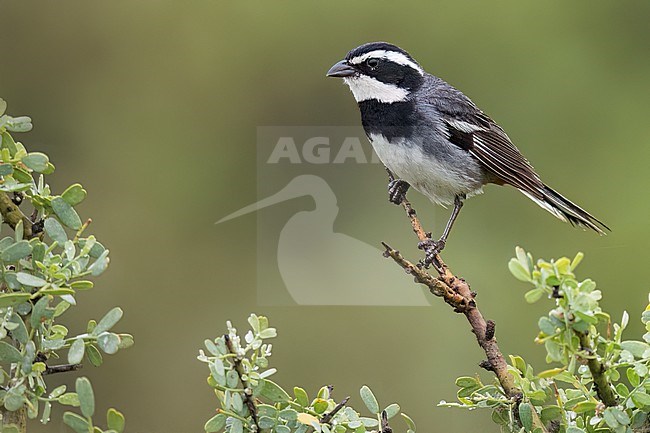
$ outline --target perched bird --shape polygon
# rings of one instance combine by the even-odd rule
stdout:
[[[429,74],[403,49],[385,42],[374,42],[362,45],[350,51],[344,59],[333,65],[327,73],[327,77],[340,77],[349,87],[358,104],[365,132],[379,158],[396,179],[389,183],[389,196],[392,203],[400,204],[410,185],[433,202],[444,206],[454,204],[454,209],[440,239],[421,246],[430,257],[444,248],[448,236],[465,198],[481,193],[483,186],[489,183],[511,185],[558,218],[571,224],[591,229],[602,235],[610,228],[545,184],[511,141],[502,128],[483,112],[464,94],[441,79]]]

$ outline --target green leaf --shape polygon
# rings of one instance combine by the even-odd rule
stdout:
[[[268,416],[260,416],[258,424],[261,429],[267,429],[272,428],[275,424],[275,420]],[[215,431],[217,430],[213,430],[211,431]]]
[[[89,418],[93,416],[95,408],[95,402],[94,395],[90,381],[85,377],[77,378],[75,386],[77,394],[79,398],[80,406],[81,411],[83,415]]]
[[[1,98],[0,99],[0,116],[2,116],[6,111],[7,105],[6,101]]]
[[[40,420],[42,424],[47,424],[50,420],[51,411],[52,407],[52,403],[48,401],[46,403],[45,401],[43,412]]]
[[[229,370],[226,374],[226,385],[231,388],[236,388],[239,382],[239,377],[238,373],[234,370]]]
[[[386,413],[387,419],[391,419],[392,418],[400,412],[400,407],[398,404],[394,403],[390,405],[384,410]]]
[[[411,429],[414,433],[416,430],[416,426],[413,420],[407,415],[403,413],[399,414],[403,417],[410,431]]]
[[[571,263],[570,268],[571,271],[575,270],[580,263],[584,257],[584,255],[582,252],[578,252],[574,258]]]
[[[528,257],[525,250],[518,246],[515,249],[517,259],[525,269],[529,269],[530,267]]]
[[[81,228],[82,224],[81,220],[79,216],[72,206],[61,197],[54,197],[51,201],[51,206],[55,213],[63,224],[72,229],[77,230]]]
[[[273,338],[277,336],[277,332],[275,328],[266,328],[260,332],[260,338],[265,339]]]
[[[29,132],[32,128],[31,118],[24,116],[20,116],[18,117],[12,117],[8,120],[6,125],[6,129],[13,132]]]
[[[30,320],[30,324],[31,324],[33,328],[40,326],[41,322],[45,320],[53,318],[54,310],[49,307],[49,303],[52,299],[52,296],[46,295],[41,298],[34,306]]]
[[[253,313],[249,316],[248,321],[254,333],[259,333],[260,331],[260,324],[259,319],[257,315]]]
[[[280,402],[287,402],[290,400],[290,396],[278,385],[272,381],[267,379],[263,379],[263,384],[261,388],[260,395],[266,398],[275,403]]]
[[[45,154],[38,152],[31,152],[22,158],[22,163],[30,169],[39,173],[47,170],[48,166],[49,159]]]
[[[86,198],[87,194],[86,190],[78,183],[70,186],[63,192],[61,196],[69,205],[74,207],[80,203]]]
[[[360,417],[359,419],[365,427],[370,428],[375,427],[379,425],[379,421],[375,418],[364,417]]]
[[[521,281],[526,282],[532,282],[529,270],[524,267],[517,259],[513,258],[508,262],[508,267],[513,276]]]
[[[125,419],[124,415],[120,412],[113,408],[109,408],[107,412],[107,428],[114,430],[118,433],[122,433],[124,431],[125,423]]]
[[[624,341],[620,343],[621,348],[630,352],[637,358],[642,358],[646,350],[650,348],[648,344],[640,341],[628,340],[629,341]]]
[[[231,427],[229,433],[243,433],[243,425],[241,420],[236,418],[232,418],[232,422]]]
[[[7,149],[9,151],[9,155],[10,157],[14,155],[17,151],[17,148],[15,142],[9,133],[5,131],[5,132],[2,133],[2,147],[3,149]]]
[[[45,220],[44,227],[45,231],[48,235],[48,236],[62,246],[68,239],[68,238],[64,228],[54,217],[50,217]]]
[[[538,322],[538,326],[540,330],[541,331],[548,336],[553,335],[556,333],[556,327],[551,320],[547,317],[541,317]]]
[[[563,410],[558,406],[554,405],[545,407],[541,410],[540,417],[543,423],[547,423],[552,420],[559,419],[563,416]]]
[[[649,395],[644,392],[640,390],[634,392],[630,397],[633,402],[637,408],[642,409],[646,407],[650,406],[650,395]]]
[[[2,176],[11,175],[13,172],[13,165],[9,163],[1,163],[0,166],[0,176]]]
[[[532,430],[532,425],[533,419],[532,415],[533,407],[528,403],[521,403],[519,406],[519,416],[522,424],[525,428],[527,432]]]
[[[378,402],[376,398],[372,392],[369,387],[364,385],[360,390],[360,395],[364,403],[370,412],[374,414],[379,414],[380,410]]]
[[[297,419],[298,413],[296,410],[290,408],[286,408],[286,409],[281,410],[278,415],[281,418],[287,421],[294,421]]]
[[[18,272],[16,275],[18,281],[22,284],[26,286],[33,287],[41,287],[46,285],[48,282],[41,278],[31,274],[23,272]]]
[[[219,431],[225,427],[226,421],[226,415],[219,413],[206,422],[204,426],[204,430],[208,433],[214,433]]]
[[[524,296],[527,303],[531,303],[531,304],[536,302],[541,298],[545,291],[541,288],[536,288],[526,292]]]
[[[551,369],[540,372],[538,375],[539,378],[550,378],[555,376],[561,373],[566,370],[563,368],[553,368],[555,369]]]
[[[86,355],[88,359],[93,366],[98,367],[103,363],[103,358],[97,347],[91,344],[90,344],[86,346]]]
[[[474,387],[478,385],[480,385],[477,379],[473,377],[460,377],[456,379],[455,383],[457,387],[463,388]]]
[[[628,425],[631,421],[629,417],[626,412],[622,410],[617,407],[610,407],[611,411],[615,417],[618,422],[623,425]]]
[[[232,407],[235,411],[236,412],[241,414],[243,410],[243,400],[239,392],[233,392],[232,399]]]
[[[617,383],[615,387],[617,393],[621,396],[625,398],[626,397],[630,394],[630,392],[627,386],[623,383]]]
[[[101,350],[108,354],[112,354],[116,353],[119,349],[120,342],[120,338],[116,334],[112,333],[104,333],[97,338],[97,344]]]
[[[59,403],[65,405],[76,407],[78,407],[80,404],[79,398],[76,392],[70,392],[62,395],[58,398]]]
[[[29,337],[28,332],[26,326],[23,320],[20,315],[14,312],[9,319],[9,323],[13,324],[15,327],[11,330],[13,338],[23,345],[28,343]]]
[[[81,281],[77,281],[70,283],[70,287],[75,290],[85,290],[90,289],[94,287],[94,283],[92,281],[84,280],[79,280]]]
[[[635,387],[639,385],[640,381],[639,375],[637,374],[633,368],[629,368],[626,370],[626,374],[629,381],[632,386]]]
[[[68,352],[68,362],[71,364],[80,364],[83,358],[85,351],[85,341],[81,338],[77,338],[71,345]]]
[[[612,408],[608,408],[603,412],[602,416],[607,425],[611,428],[617,428],[619,424],[617,420],[612,411]]]
[[[11,411],[16,411],[23,407],[26,400],[24,393],[25,391],[25,385],[8,390],[4,398],[4,406],[6,410]]]
[[[32,247],[27,240],[21,240],[23,241],[17,242],[5,249],[0,254],[0,259],[5,262],[15,262],[21,259],[26,257],[32,252]]]
[[[583,413],[593,411],[597,408],[597,403],[592,401],[585,401],[575,405],[572,409],[574,412],[579,413]]]
[[[273,406],[265,404],[259,404],[257,405],[258,413],[260,416],[266,416],[271,418],[275,418],[277,414],[277,409]]]
[[[134,339],[132,335],[130,334],[121,333],[119,336],[120,341],[118,345],[118,347],[120,350],[129,348],[130,347],[134,345]]]
[[[319,414],[319,415],[324,413],[328,408],[328,401],[323,399],[318,398],[314,400],[313,405],[314,411]]]
[[[88,433],[90,426],[86,419],[74,413],[70,412],[65,412],[63,416],[63,420],[65,424],[72,428],[75,432],[80,433]]]
[[[15,363],[22,362],[23,358],[22,354],[13,346],[3,341],[0,341],[0,362],[7,363]]]
[[[296,400],[300,406],[304,407],[308,407],[309,405],[309,401],[308,396],[306,392],[303,388],[298,387],[294,387],[294,395]]]
[[[0,308],[18,305],[23,303],[29,300],[31,296],[29,293],[9,293],[5,294],[0,294]]]
[[[110,260],[108,259],[109,250],[104,250],[100,256],[96,260],[93,264],[88,267],[88,271],[90,271],[93,276],[97,276],[104,272],[107,268]]]
[[[99,322],[95,328],[92,333],[95,335],[98,335],[109,330],[122,318],[123,312],[121,308],[115,307],[108,312]]]

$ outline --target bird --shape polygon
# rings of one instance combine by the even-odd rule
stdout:
[[[351,91],[359,107],[362,126],[374,150],[391,175],[388,187],[390,201],[400,205],[411,186],[434,203],[445,207],[454,206],[440,239],[421,242],[418,246],[426,252],[429,261],[445,247],[448,237],[466,198],[482,193],[486,184],[510,185],[562,221],[603,234],[610,229],[601,221],[544,183],[533,167],[513,143],[503,129],[462,92],[440,78],[426,72],[408,52],[388,42],[370,42],[353,49],[343,59],[332,66],[325,76],[341,78]]]

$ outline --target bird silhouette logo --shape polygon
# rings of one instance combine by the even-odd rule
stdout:
[[[300,197],[311,196],[316,206],[313,210],[295,212],[281,228],[277,248],[277,262],[279,273],[291,298],[299,305],[413,306],[430,306],[424,292],[420,287],[404,283],[403,271],[385,264],[382,251],[367,243],[344,233],[335,232],[334,224],[339,212],[336,195],[328,183],[321,177],[309,173],[293,177],[280,191],[220,219],[218,224]]]

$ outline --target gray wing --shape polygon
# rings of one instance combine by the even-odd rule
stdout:
[[[466,150],[471,154],[494,176],[502,183],[511,185],[530,195],[535,198],[542,199],[545,186],[530,164],[511,141],[501,127],[479,109],[472,101],[459,91],[450,86],[437,86],[429,91],[429,96],[426,102],[434,107],[441,117],[441,121],[438,125],[442,134],[448,138],[450,142]]]
[[[523,156],[511,141],[501,127],[480,110],[474,103],[461,92],[439,79],[432,77],[421,95],[425,95],[422,102],[434,109],[440,120],[435,125],[450,142],[466,150],[478,160],[488,172],[497,179],[495,183],[508,184],[515,187],[545,209],[560,219],[581,226],[589,228],[604,235],[603,228],[609,230],[605,224],[543,183],[531,165]]]

